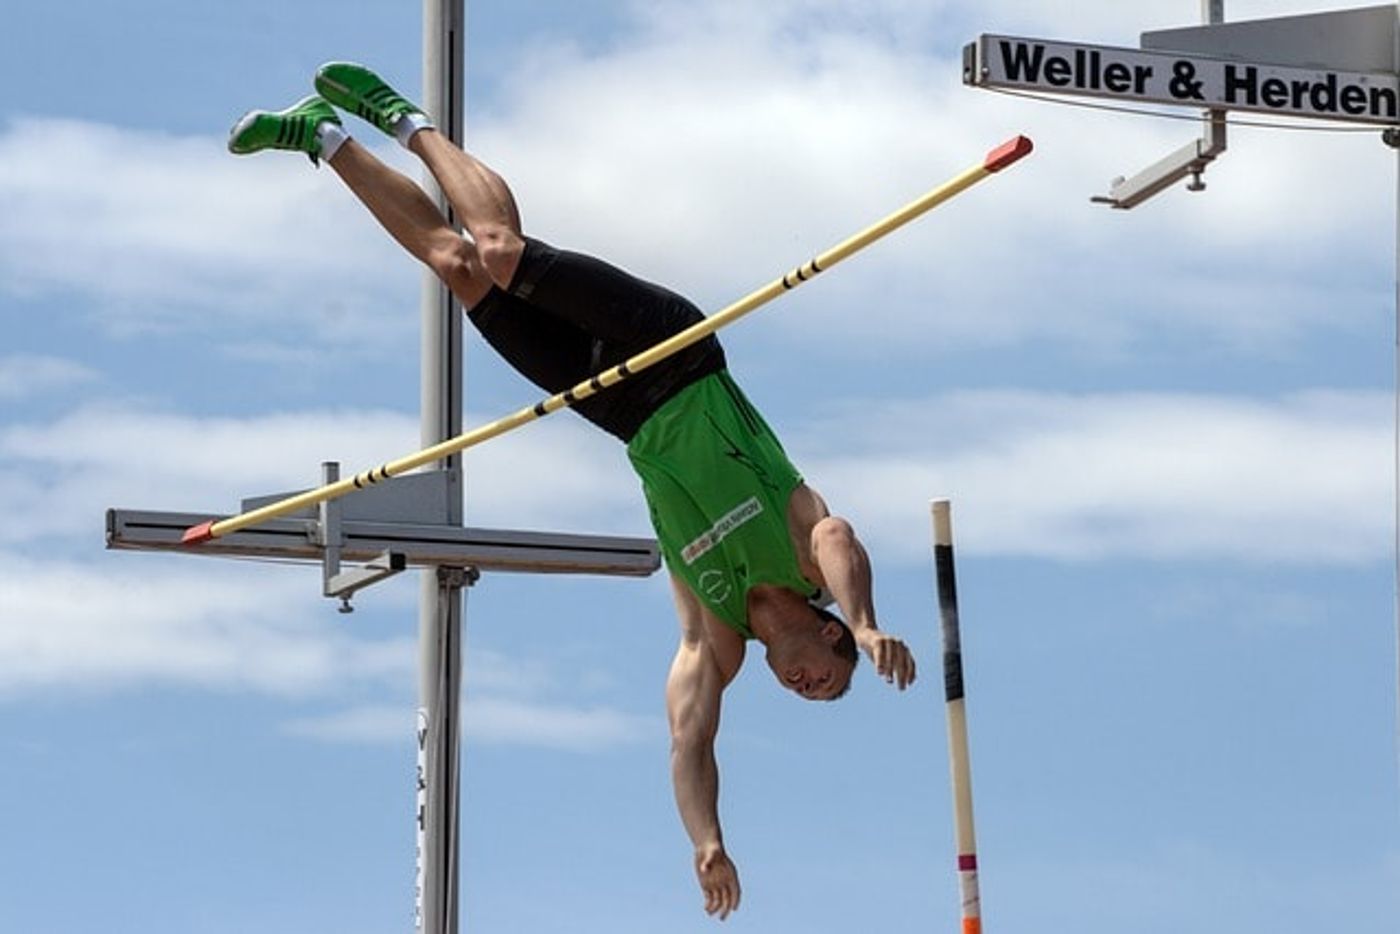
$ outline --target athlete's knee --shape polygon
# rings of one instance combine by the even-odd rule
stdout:
[[[469,305],[473,304],[490,289],[491,281],[473,244],[453,231],[440,238],[429,247],[425,258],[427,264],[458,298]]]
[[[524,240],[516,230],[504,225],[492,225],[473,230],[473,236],[476,241],[476,251],[485,272],[496,285],[504,289],[508,288],[513,279],[524,249]]]
[[[426,258],[427,265],[442,279],[448,283],[472,276],[478,263],[473,245],[453,232],[438,238],[429,247]]]

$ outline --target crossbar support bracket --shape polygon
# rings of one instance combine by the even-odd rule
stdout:
[[[1115,209],[1129,210],[1189,176],[1188,190],[1195,192],[1204,191],[1206,186],[1202,176],[1207,166],[1227,149],[1227,110],[1211,109],[1204,113],[1204,132],[1202,137],[1186,145],[1129,178],[1119,177],[1113,180],[1108,196],[1095,196],[1090,199],[1093,203],[1105,204]],[[1224,21],[1224,0],[1202,0],[1202,27],[1196,27],[1195,33],[1220,30]],[[1173,33],[1143,33],[1142,48],[1146,49],[1156,47],[1152,38]]]

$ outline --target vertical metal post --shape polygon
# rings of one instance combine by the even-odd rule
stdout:
[[[1396,704],[1395,713],[1396,731],[1397,777],[1400,777],[1400,132],[1392,128],[1387,130],[1383,139],[1397,154],[1396,216],[1395,239],[1396,260],[1395,277],[1395,376],[1395,458],[1393,467],[1395,490],[1395,583],[1394,604],[1396,635],[1395,661],[1396,667]],[[1400,70],[1400,0],[1396,0],[1397,17],[1394,28],[1395,67]]]
[[[1208,162],[1223,153],[1227,147],[1227,111],[1220,109],[1213,109],[1205,112],[1203,119],[1204,124],[1202,140],[1200,146],[1200,155]],[[1208,25],[1223,24],[1225,21],[1224,0],[1202,0],[1202,22]],[[1192,184],[1203,187],[1198,174]]]
[[[470,580],[463,569],[439,568],[423,572],[420,608],[420,704],[418,714],[418,848],[416,924],[420,934],[456,934],[458,927],[458,885],[459,759],[463,588]],[[431,273],[425,271],[422,290],[421,397],[421,438],[429,446],[462,432],[462,317],[448,289]],[[443,133],[460,145],[464,138],[464,80],[465,0],[423,0],[423,105]],[[462,457],[456,454],[437,466],[449,476],[449,493],[444,507],[446,523],[461,525],[463,518]],[[456,222],[437,184],[428,176],[425,185],[447,217]]]

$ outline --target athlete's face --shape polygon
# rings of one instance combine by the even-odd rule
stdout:
[[[769,646],[766,656],[766,661],[781,685],[785,688],[808,700],[831,700],[844,692],[853,671],[853,663],[833,652],[833,646],[844,634],[840,624],[826,621],[819,627],[814,626],[809,635],[796,636],[780,645]]]

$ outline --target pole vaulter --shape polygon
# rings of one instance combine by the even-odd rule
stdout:
[[[207,521],[191,527],[182,535],[182,544],[195,545],[345,495],[457,453],[585,399],[686,348],[790,290],[1029,154],[1034,146],[1029,138],[1018,135],[989,152],[984,160],[874,224],[772,282],[688,328],[621,363],[539,403],[406,456],[358,474],[225,519]]]

